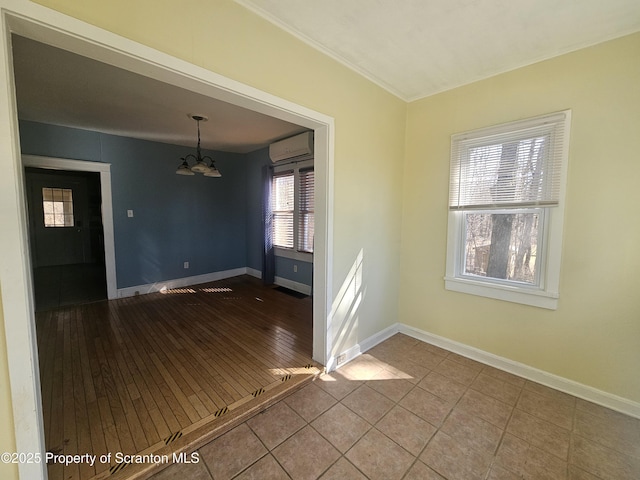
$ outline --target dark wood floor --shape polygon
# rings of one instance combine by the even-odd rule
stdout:
[[[171,439],[213,424],[229,412],[249,402],[255,402],[262,393],[296,377],[310,376],[319,372],[319,365],[312,363],[312,301],[310,297],[299,299],[263,285],[253,277],[243,276],[214,283],[112,301],[105,301],[38,312],[36,317],[46,443],[47,450],[55,453],[104,455],[147,453],[164,448]],[[48,466],[50,480],[104,478],[119,467],[115,462],[90,464],[83,462],[65,468],[56,464]]]
[[[84,264],[77,264],[39,267],[34,269],[34,280],[35,302],[36,311],[47,310],[64,306],[82,304],[107,299],[106,276],[104,264],[96,263],[88,263]]]

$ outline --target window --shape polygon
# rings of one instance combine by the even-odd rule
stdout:
[[[296,254],[312,254],[314,237],[314,174],[312,162],[305,162],[292,167],[279,167],[274,174],[272,184],[273,246],[278,247],[277,254],[285,256],[300,257]]]
[[[292,249],[294,245],[294,214],[295,210],[294,205],[294,172],[288,172],[286,173],[274,175],[273,179],[272,198],[273,230],[273,246]]]
[[[445,284],[447,289],[552,309],[557,307],[564,199],[564,190],[568,153],[570,110],[559,113],[465,133],[452,136],[451,155],[448,244]]]
[[[73,227],[74,223],[72,189],[56,188],[42,187],[44,219],[44,227]]]
[[[314,229],[314,172],[312,168],[308,168],[299,171],[299,182],[300,186],[299,191],[298,228],[298,250],[302,252],[313,253]]]

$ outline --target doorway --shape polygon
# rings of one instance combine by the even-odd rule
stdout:
[[[23,193],[24,183],[20,161],[19,136],[12,75],[10,32],[26,36],[188,89],[304,126],[315,131],[316,214],[314,259],[313,336],[314,359],[322,364],[331,364],[331,339],[341,333],[332,331],[330,322],[332,302],[330,297],[333,257],[333,156],[335,130],[333,118],[232,80],[136,43],[30,2],[8,2],[0,0],[3,6],[0,27],[4,33],[0,38],[0,76],[6,79],[8,87],[0,96],[0,129],[3,140],[0,144],[0,200],[5,222],[0,234],[0,246],[6,254],[0,257],[0,281],[7,350],[7,364],[12,396],[16,443],[22,451],[43,452],[44,439],[42,421],[37,354],[34,348],[34,321],[28,252],[28,235]],[[109,231],[107,217],[112,215],[110,202],[103,202],[109,298],[115,298],[116,292],[113,230]],[[42,464],[24,464],[18,466],[21,478],[44,478],[46,474]],[[111,195],[109,168],[101,172],[103,195]]]
[[[74,305],[107,299],[104,241],[104,232],[102,223],[100,178],[97,172],[50,170],[27,167],[25,171],[26,197],[27,197],[31,263],[33,270],[35,309],[41,311],[68,305]]]

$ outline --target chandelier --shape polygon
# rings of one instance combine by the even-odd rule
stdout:
[[[200,137],[200,122],[209,120],[207,116],[196,114],[187,115],[197,122],[197,132],[198,138],[196,150],[196,155],[189,154],[184,157],[181,157],[182,163],[176,171],[176,174],[181,175],[195,175],[195,173],[201,173],[205,176],[210,177],[221,177],[221,174],[215,166],[214,161],[210,156],[201,156]],[[194,165],[190,166],[188,160],[195,161]],[[206,164],[208,160],[210,163]]]

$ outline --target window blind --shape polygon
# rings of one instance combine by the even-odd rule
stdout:
[[[300,184],[299,193],[299,207],[298,230],[298,251],[304,252],[313,253],[314,229],[314,170],[310,168],[308,169],[301,169],[299,172],[299,180]]]
[[[294,248],[294,176],[293,172],[284,172],[273,176],[272,201],[272,207],[273,221],[272,225],[273,231],[273,245],[285,248]]]
[[[460,134],[452,136],[451,151],[450,192],[449,209],[460,210],[498,208],[517,208],[539,206],[555,206],[559,204],[565,131],[565,113],[551,115]]]

